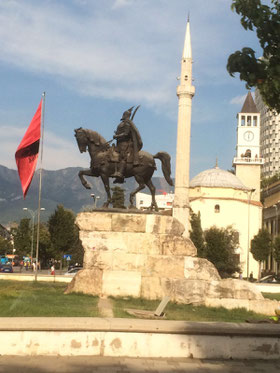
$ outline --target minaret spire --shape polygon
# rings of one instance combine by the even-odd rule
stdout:
[[[190,27],[189,14],[188,16],[187,26],[186,28],[185,39],[183,51],[183,55],[182,58],[192,58],[191,38],[190,31]]]
[[[175,191],[173,207],[173,216],[179,220],[185,227],[185,236],[188,236],[189,232],[189,175],[190,153],[191,116],[192,99],[196,90],[192,84],[192,53],[191,44],[190,23],[188,18],[187,24],[182,58],[181,63],[181,68],[180,83],[177,88],[178,104],[178,114],[177,137],[176,160]]]

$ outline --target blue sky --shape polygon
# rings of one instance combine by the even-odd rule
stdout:
[[[135,117],[135,122],[141,133],[145,150],[154,154],[162,150],[169,152],[172,158],[172,176],[175,175],[177,116],[178,100],[176,95],[177,77],[180,73],[180,62],[183,48],[187,17],[190,12],[194,84],[197,90],[193,100],[191,150],[191,177],[204,170],[213,167],[217,158],[221,168],[230,170],[236,147],[236,114],[240,111],[247,92],[244,83],[237,78],[231,78],[225,69],[229,54],[246,46],[251,46],[259,53],[255,33],[243,30],[240,24],[240,17],[230,10],[231,0],[22,0],[0,0],[0,77],[1,81],[0,96],[0,164],[15,169],[14,153],[40,101],[42,92],[46,91],[45,134],[43,168],[51,170],[74,166],[89,167],[89,158],[87,154],[80,154],[73,135],[74,129],[81,126],[100,132],[107,140],[111,139],[124,110],[134,105],[142,105]]]

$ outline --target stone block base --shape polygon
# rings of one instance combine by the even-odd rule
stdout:
[[[222,280],[213,264],[205,259],[196,257],[196,249],[190,239],[183,237],[184,228],[178,220],[172,217],[163,215],[103,212],[79,213],[76,221],[80,229],[80,237],[85,251],[84,260],[84,270],[79,271],[68,286],[67,292],[82,292],[93,295],[122,296],[142,297],[148,299],[160,299],[168,295],[172,301],[187,304],[197,304],[211,306],[222,306],[229,309],[243,307],[250,310],[272,316],[279,303],[264,299],[262,295],[253,284],[244,281],[230,279]]]

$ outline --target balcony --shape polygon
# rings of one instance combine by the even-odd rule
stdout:
[[[256,164],[260,165],[264,164],[264,159],[262,158],[254,158],[244,157],[240,158],[234,157],[233,162],[233,164]]]

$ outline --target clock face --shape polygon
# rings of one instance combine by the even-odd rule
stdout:
[[[254,135],[252,131],[246,131],[243,136],[244,138],[244,140],[248,141],[252,141],[254,139]]]

